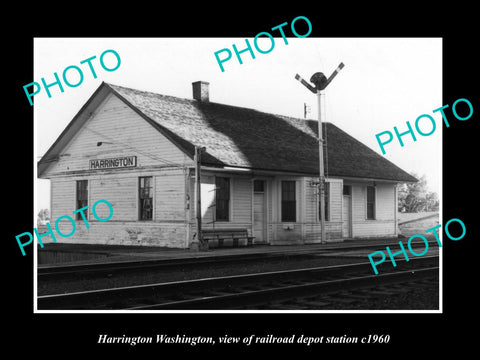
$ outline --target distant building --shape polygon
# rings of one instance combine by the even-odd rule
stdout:
[[[38,177],[51,180],[51,218],[55,219],[101,199],[109,200],[114,210],[113,218],[106,222],[97,222],[90,211],[87,217],[91,228],[85,229],[81,216],[74,236],[63,240],[72,243],[147,245],[187,248],[196,232],[194,204],[194,146],[206,147],[202,159],[202,179],[201,188],[203,229],[245,229],[255,237],[254,243],[277,244],[299,244],[320,242],[321,231],[319,215],[317,122],[261,112],[256,110],[209,102],[209,83],[196,81],[193,85],[193,100],[168,96],[102,83],[38,163]],[[394,237],[398,235],[396,183],[417,181],[416,179],[331,123],[325,123],[324,134],[326,138],[326,225],[327,241],[340,241],[347,238]]]

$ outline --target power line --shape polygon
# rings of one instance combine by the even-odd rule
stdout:
[[[165,159],[161,158],[156,155],[155,155],[143,150],[141,150],[127,143],[125,143],[119,140],[116,140],[97,131],[92,129],[87,126],[84,127],[84,128],[96,134],[105,138],[110,141],[114,144],[119,144],[127,147],[154,160],[156,160],[164,163],[168,165],[177,166],[184,166],[181,164],[175,163]]]

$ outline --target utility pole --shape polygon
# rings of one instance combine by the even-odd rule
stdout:
[[[203,240],[202,229],[201,199],[201,155],[204,150],[205,152],[205,147],[201,147],[195,146],[194,158],[195,166],[195,207],[197,235],[195,239],[193,239],[190,245],[190,249],[195,251],[208,249],[207,244],[205,244]]]
[[[296,74],[294,79],[298,80],[313,93],[317,95],[318,111],[318,134],[319,156],[319,175],[320,209],[321,233],[321,244],[326,244],[325,213],[325,182],[324,165],[323,142],[324,144],[322,125],[322,98],[324,94],[324,90],[333,79],[344,66],[343,61],[327,80],[326,76],[320,72],[314,73],[309,81],[316,86],[313,86],[303,79],[300,75]]]
[[[326,245],[325,210],[325,183],[324,160],[324,144],[322,124],[322,99],[324,95],[324,90],[317,89],[316,95],[317,93],[318,115],[318,133],[319,155],[319,175],[320,209],[321,231],[321,243]]]

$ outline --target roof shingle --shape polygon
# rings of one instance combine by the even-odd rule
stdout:
[[[194,146],[206,147],[206,155],[202,157],[202,164],[215,166],[224,165],[257,169],[318,174],[318,121],[301,119],[266,113],[251,109],[209,102],[202,102],[174,97],[107,84],[111,89],[132,107],[151,120],[189,155],[193,156]],[[331,123],[324,123],[324,137],[327,141],[325,155],[326,172],[330,176],[341,177],[366,178],[404,182],[418,181],[415,178]]]

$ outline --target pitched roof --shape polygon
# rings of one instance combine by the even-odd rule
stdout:
[[[110,88],[133,107],[167,131],[173,141],[193,156],[194,146],[206,146],[206,155],[202,156],[202,163],[206,165],[224,165],[257,169],[318,174],[319,169],[318,152],[318,122],[279,115],[271,114],[251,109],[209,102],[185,99],[132,89],[109,84]],[[336,126],[325,122],[323,132],[327,142],[325,157],[326,170],[329,176],[379,179],[410,182],[418,180]]]
[[[91,102],[97,93],[99,97],[107,90],[113,92],[135,111],[193,159],[195,145],[205,147],[206,151],[202,157],[202,164],[212,166],[232,166],[252,169],[302,173],[316,175],[319,169],[318,158],[318,122],[267,113],[251,109],[215,103],[179,98],[103,83],[84,107]],[[403,182],[418,181],[415,178],[331,123],[324,123],[324,137],[327,141],[325,154],[326,174],[333,177],[365,178]],[[41,163],[43,159],[59,151],[55,146],[64,142],[58,140],[74,129],[78,129],[79,125],[75,126],[82,118],[79,113],[47,152],[39,163],[39,175],[47,165]]]

